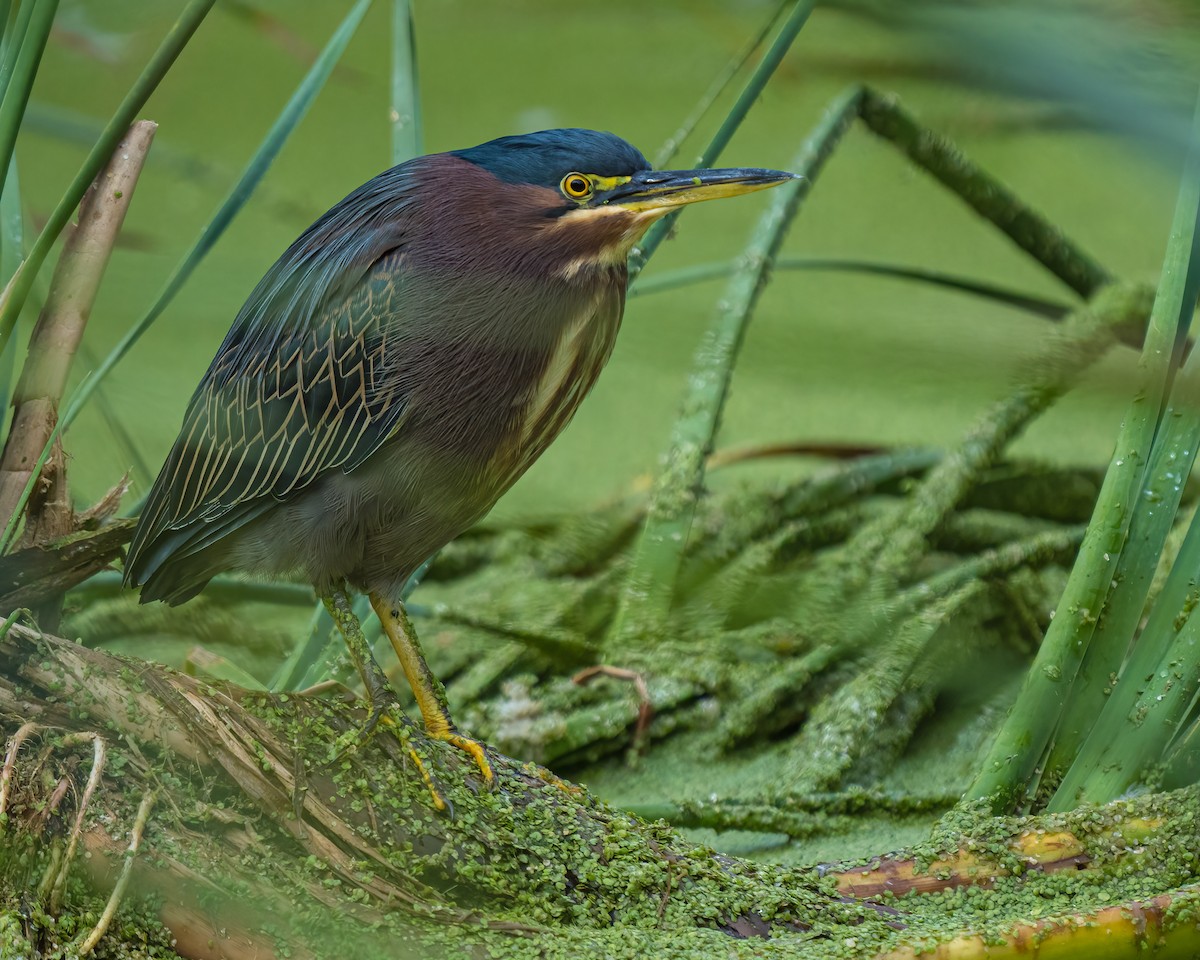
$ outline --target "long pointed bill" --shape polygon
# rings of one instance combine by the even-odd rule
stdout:
[[[769,188],[794,179],[799,179],[796,175],[778,170],[750,168],[728,168],[679,171],[647,171],[641,172],[601,193],[597,198],[597,206],[616,205],[624,209],[637,212],[666,211],[671,208],[701,201],[735,196]]]

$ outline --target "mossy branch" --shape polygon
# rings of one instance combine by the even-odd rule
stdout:
[[[1082,298],[1089,298],[1114,279],[1101,265],[1066,236],[1060,229],[1024,203],[1000,181],[974,164],[948,139],[920,125],[915,118],[900,106],[895,97],[867,89],[861,103],[860,116],[871,131],[904,151],[911,161],[931,175],[1014,242]]]
[[[277,699],[205,684],[154,665],[127,661],[15,626],[0,643],[0,718],[12,729],[19,719],[34,719],[45,730],[97,729],[132,746],[119,778],[107,783],[110,815],[125,798],[164,785],[176,811],[188,810],[185,819],[163,817],[147,841],[149,857],[177,880],[229,882],[229,877],[260,876],[247,895],[267,902],[301,877],[304,888],[318,894],[325,879],[336,878],[337,897],[318,896],[317,903],[377,918],[399,915],[410,936],[446,924],[478,936],[559,924],[658,924],[731,933],[743,923],[765,923],[764,932],[805,930],[827,923],[877,924],[873,910],[827,896],[816,879],[779,868],[731,860],[694,847],[661,824],[646,824],[615,811],[533,767],[496,756],[497,791],[485,792],[472,765],[413,730],[409,737],[456,810],[453,818],[438,814],[401,741],[385,731],[349,755],[329,757],[329,745],[362,721],[361,712],[342,703],[295,697]],[[195,859],[185,854],[196,823],[254,825],[255,863],[248,865],[242,830],[209,830]],[[21,809],[20,801],[9,801],[10,815]]]
[[[102,886],[112,924],[47,925],[39,935],[78,938],[62,945],[67,956],[89,941],[101,947],[131,927],[119,918],[139,915],[138,934],[188,957],[340,957],[351,940],[362,958],[408,956],[525,958],[699,956],[799,956],[813,959],[926,956],[1012,955],[1031,941],[1121,945],[1105,956],[1134,956],[1133,924],[1144,921],[1147,938],[1184,956],[1197,945],[1196,790],[1149,797],[1056,817],[997,820],[969,810],[948,814],[929,843],[908,853],[810,870],[746,863],[689,843],[665,825],[630,819],[534,768],[496,757],[500,792],[475,794],[470,759],[411,736],[458,809],[454,820],[435,815],[416,771],[405,766],[403,747],[385,732],[347,758],[323,760],[327,745],[362,716],[347,703],[248,695],[14,627],[0,645],[0,722],[9,729],[31,717],[11,741],[4,768],[4,816],[0,818],[0,901],[38,875],[61,875],[76,848],[76,873]],[[69,842],[56,837],[48,818],[68,813],[74,770],[90,771],[87,808]],[[981,885],[990,889],[986,916],[970,900],[946,894]],[[908,896],[881,907],[854,897],[939,891],[943,897]],[[0,922],[0,947],[20,951],[23,933]],[[81,891],[69,886],[63,908],[77,909]],[[845,812],[880,798],[846,796]],[[100,776],[94,756],[108,755]]]

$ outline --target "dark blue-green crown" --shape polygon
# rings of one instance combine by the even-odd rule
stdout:
[[[593,173],[608,176],[628,176],[651,167],[640,151],[621,138],[611,133],[578,128],[561,128],[499,138],[475,147],[452,152],[457,156],[483,167],[499,179],[508,183],[532,184],[555,188],[566,174],[573,172]]]

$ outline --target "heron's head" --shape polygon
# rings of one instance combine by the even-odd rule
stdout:
[[[559,270],[576,271],[591,265],[622,265],[631,249],[653,222],[677,207],[705,200],[729,197],[768,188],[796,178],[792,174],[776,170],[749,168],[654,171],[639,150],[614,134],[568,127],[502,138],[450,154],[491,174],[493,195],[475,199],[502,209],[514,231],[537,230],[539,246],[547,242],[559,245],[563,255]],[[510,239],[520,243],[521,234]]]

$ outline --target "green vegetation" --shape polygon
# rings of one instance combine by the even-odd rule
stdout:
[[[107,22],[127,30],[130,14],[106,8],[81,26],[45,0],[0,3],[0,282],[0,385],[17,407],[1,479],[0,714],[9,743],[0,777],[0,955],[136,957],[279,954],[337,956],[351,937],[362,956],[865,957],[1077,956],[1196,955],[1200,863],[1194,850],[1200,775],[1196,496],[1188,478],[1200,439],[1200,382],[1187,336],[1199,288],[1200,136],[1179,119],[1198,77],[1126,72],[1144,23],[1062,10],[981,11],[788,1],[746,9],[680,2],[605,16],[524,0],[500,10],[361,0],[297,14],[241,1],[178,3],[174,26],[144,15],[110,82],[83,83],[79,59],[104,57]],[[307,221],[384,163],[529,126],[589,124],[650,143],[685,117],[658,155],[783,166],[805,175],[749,210],[698,211],[652,231],[634,258],[630,306],[619,352],[576,426],[485,523],[445,549],[413,585],[411,609],[459,722],[499,750],[500,791],[482,792],[468,760],[403,728],[338,754],[360,715],[338,688],[356,676],[308,586],[219,580],[182,610],[137,606],[113,568],[149,475],[116,482],[130,465],[156,463],[190,386],[252,281]],[[67,242],[52,284],[49,256],[93,178],[129,158],[113,148],[143,110],[160,124],[116,198],[130,209],[100,295],[70,330],[83,362],[37,347],[67,327],[54,307],[60,276],[80,276]],[[437,815],[407,749],[430,769],[455,816]],[[1189,50],[1198,26],[1180,11],[1179,28],[1161,63]],[[181,74],[204,88],[186,117],[173,111]],[[1161,258],[1169,191],[1178,195],[1158,286],[1143,282]],[[50,356],[64,375],[40,393],[28,385]],[[18,367],[16,346],[40,306],[29,359]],[[1070,121],[1126,135],[1125,148]],[[1129,144],[1170,163],[1131,159]]]

